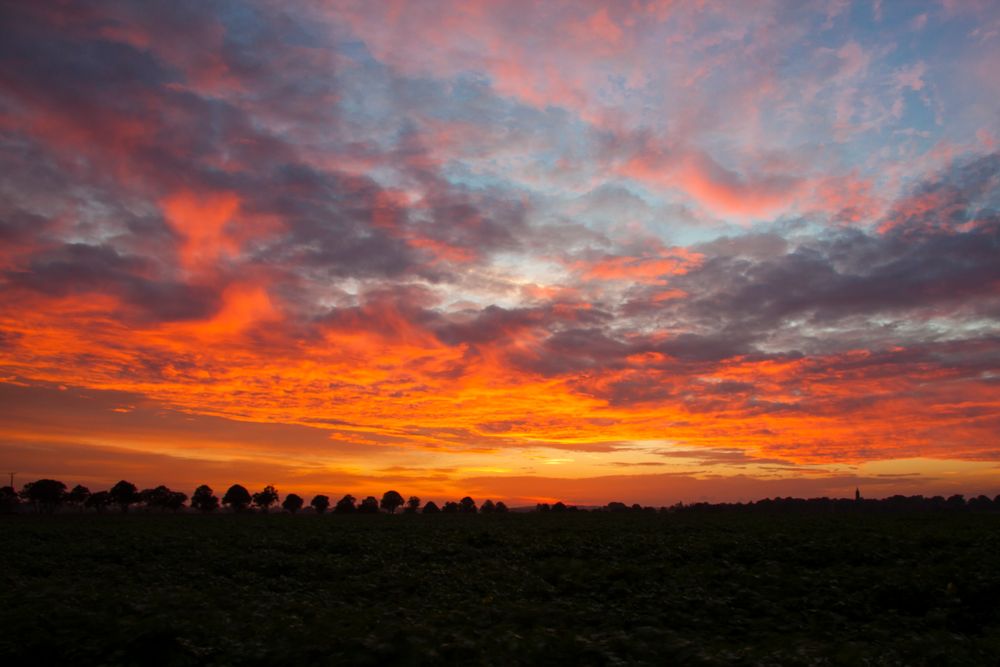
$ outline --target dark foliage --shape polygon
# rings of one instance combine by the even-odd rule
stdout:
[[[42,479],[25,484],[21,492],[21,497],[32,503],[41,511],[49,513],[53,512],[66,498],[66,485],[61,481],[49,479]]]
[[[300,510],[304,506],[304,501],[302,497],[294,493],[291,493],[286,496],[282,506],[283,509],[288,512],[294,514]]]
[[[470,497],[466,496],[459,501],[459,510],[463,513],[471,513],[473,514],[477,512],[477,507],[475,501]]]
[[[252,498],[248,490],[240,484],[234,484],[227,490],[222,499],[222,504],[227,506],[237,512],[245,510],[252,502]]]
[[[333,512],[340,514],[346,514],[356,512],[356,500],[354,496],[347,494],[338,501]]]
[[[194,492],[191,498],[191,507],[205,513],[214,512],[219,506],[219,501],[218,497],[214,495],[212,488],[206,485],[200,485]]]
[[[322,514],[326,512],[330,505],[330,500],[328,496],[320,494],[313,497],[310,503],[311,506],[317,514]]]
[[[398,508],[403,505],[404,501],[403,497],[396,490],[390,490],[384,494],[380,502],[380,507],[392,515]]]
[[[762,511],[635,513],[577,512],[379,521],[356,515],[293,521],[265,515],[206,521],[196,516],[62,516],[6,521],[0,550],[5,586],[0,615],[0,653],[8,664],[159,664],[182,665],[289,664],[387,665],[391,664],[560,665],[672,664],[715,665],[990,665],[1000,653],[1000,571],[995,566],[1000,537],[1000,513],[944,510],[933,512],[811,513]]]
[[[379,504],[376,498],[372,496],[368,496],[361,501],[357,511],[364,514],[375,514],[379,513]]]
[[[112,503],[118,505],[123,513],[128,511],[130,506],[140,501],[140,495],[135,485],[125,480],[121,480],[112,487],[109,492]]]
[[[112,503],[112,498],[109,491],[97,491],[99,492],[92,493],[85,502],[85,507],[94,509],[99,513],[103,513]]]
[[[280,500],[279,495],[274,486],[268,484],[262,491],[254,493],[252,497],[253,504],[263,512],[267,513],[270,507]]]

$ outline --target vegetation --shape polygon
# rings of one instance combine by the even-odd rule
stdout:
[[[1000,653],[1000,570],[1000,514],[992,512],[806,513],[774,511],[626,512],[553,512],[376,516],[241,514],[219,517],[197,513],[26,514],[1,517],[4,605],[0,606],[0,652],[10,664],[423,664],[929,664],[952,665],[991,664]]]

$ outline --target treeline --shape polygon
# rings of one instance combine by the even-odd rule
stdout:
[[[479,505],[469,496],[439,505],[432,501],[424,503],[416,495],[405,499],[395,490],[385,491],[380,500],[370,496],[359,500],[347,493],[334,504],[328,495],[314,495],[307,505],[303,496],[290,492],[283,499],[271,484],[253,493],[240,484],[231,485],[220,499],[209,485],[200,485],[190,496],[162,485],[142,490],[124,479],[110,489],[93,492],[80,484],[70,489],[62,481],[42,479],[24,485],[19,492],[10,486],[0,487],[0,511],[7,513],[24,511],[53,514],[61,508],[102,513],[112,508],[127,513],[130,508],[139,507],[147,511],[211,513],[222,510],[238,513],[253,512],[267,513],[274,507],[291,514],[304,510],[319,514],[330,512],[338,514],[419,513],[490,514],[510,511],[504,502],[488,500]],[[1000,511],[1000,494],[993,498],[981,495],[967,499],[961,493],[949,496],[896,495],[882,499],[863,499],[857,491],[854,499],[832,498],[771,498],[745,503],[679,503],[669,507],[652,507],[615,501],[601,507],[586,509],[560,502],[536,504],[535,511],[540,513],[583,512],[642,513],[754,512],[805,513],[854,512],[975,511]]]
[[[275,507],[294,515],[306,507],[305,498],[295,493],[288,493],[283,500],[273,485],[253,493],[241,484],[231,485],[220,499],[209,485],[201,485],[190,495],[162,486],[140,490],[131,482],[121,480],[110,489],[93,492],[82,484],[69,489],[61,480],[41,479],[24,485],[19,492],[10,486],[0,487],[0,509],[6,513],[28,510],[43,513],[53,513],[62,508],[72,508],[82,512],[89,510],[102,513],[112,508],[125,512],[134,507],[150,510],[179,512],[185,510],[212,513],[224,508],[232,512],[268,512]],[[398,509],[405,513],[454,513],[473,514],[505,513],[509,510],[504,502],[487,500],[480,506],[469,496],[439,506],[433,501],[424,503],[415,495],[406,499],[394,489],[384,493],[380,500],[370,495],[359,502],[353,495],[346,494],[331,506],[331,497],[321,494],[312,497],[307,507],[314,513],[361,514],[396,513]]]

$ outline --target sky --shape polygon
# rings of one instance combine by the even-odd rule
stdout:
[[[594,505],[616,500],[654,505],[789,496],[1000,493],[1000,5],[989,0],[816,2],[663,0],[500,2],[110,0],[104,3],[0,1],[0,466],[23,482],[47,476],[104,489],[123,477],[145,488],[275,484],[280,492],[377,495],[388,489],[440,501],[468,495],[520,504],[551,501]]]

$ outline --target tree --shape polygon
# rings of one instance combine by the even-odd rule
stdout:
[[[403,497],[399,493],[394,490],[386,491],[380,502],[380,507],[391,514],[395,513],[396,509],[403,505],[404,501]]]
[[[536,512],[548,512],[552,509],[548,503],[537,503],[536,506]]]
[[[179,511],[183,507],[185,502],[189,499],[185,493],[176,491],[171,491],[166,498],[163,505],[164,509],[168,509],[175,512]]]
[[[49,479],[42,479],[25,485],[22,490],[22,497],[33,503],[42,511],[49,513],[54,512],[57,506],[66,499],[66,485],[61,481]]]
[[[477,509],[475,501],[470,497],[466,496],[459,501],[459,508],[462,513],[476,513]]]
[[[441,510],[444,513],[458,513],[459,509],[459,503],[452,501],[446,501],[443,506]]]
[[[480,513],[487,514],[492,514],[495,510],[495,505],[492,500],[487,499],[482,505],[480,509]]]
[[[262,491],[253,494],[252,498],[254,505],[261,509],[266,514],[270,506],[278,502],[280,498],[275,488],[271,485],[267,485]]]
[[[310,504],[316,513],[320,514],[324,514],[330,505],[329,497],[325,495],[317,495],[311,500]]]
[[[149,508],[164,509],[172,492],[168,487],[161,485],[155,488],[142,490],[139,494],[139,500]]]
[[[410,496],[406,503],[404,510],[404,512],[409,513],[415,513],[419,510],[421,502],[419,497],[414,496]]]
[[[287,495],[282,505],[283,509],[293,514],[300,510],[304,503],[303,498],[294,493],[292,493]]]
[[[73,505],[78,507],[82,511],[85,503],[91,494],[89,489],[87,487],[77,484],[66,496],[66,501]]]
[[[121,480],[113,486],[109,492],[111,502],[118,505],[123,513],[127,512],[130,505],[137,503],[140,499],[138,491],[135,485],[125,480]]]
[[[358,513],[370,513],[377,514],[379,511],[378,501],[373,496],[369,496],[362,500],[358,508]]]
[[[499,501],[496,503],[495,510],[496,513],[506,513],[509,511],[507,505],[503,501]]]
[[[337,502],[334,512],[343,514],[348,513],[352,513],[356,511],[356,507],[355,505],[356,499],[352,495],[348,494]]]
[[[212,488],[203,484],[198,487],[194,492],[191,499],[191,507],[205,513],[215,511],[219,505],[219,501],[218,497],[214,495]]]
[[[222,500],[222,504],[228,506],[234,511],[239,512],[245,510],[252,501],[252,497],[246,488],[238,484],[233,484],[227,491]]]
[[[103,513],[112,502],[110,491],[100,491],[91,494],[85,503],[85,507],[91,508],[95,509],[98,513]]]
[[[10,486],[3,486],[0,490],[0,511],[7,513],[13,513],[19,503],[18,495],[14,488]]]
[[[563,512],[567,511],[567,506],[563,502],[559,501],[552,505],[552,511],[557,512]]]
[[[428,501],[423,507],[422,514],[433,514],[440,513],[440,509],[437,504],[433,501]]]

